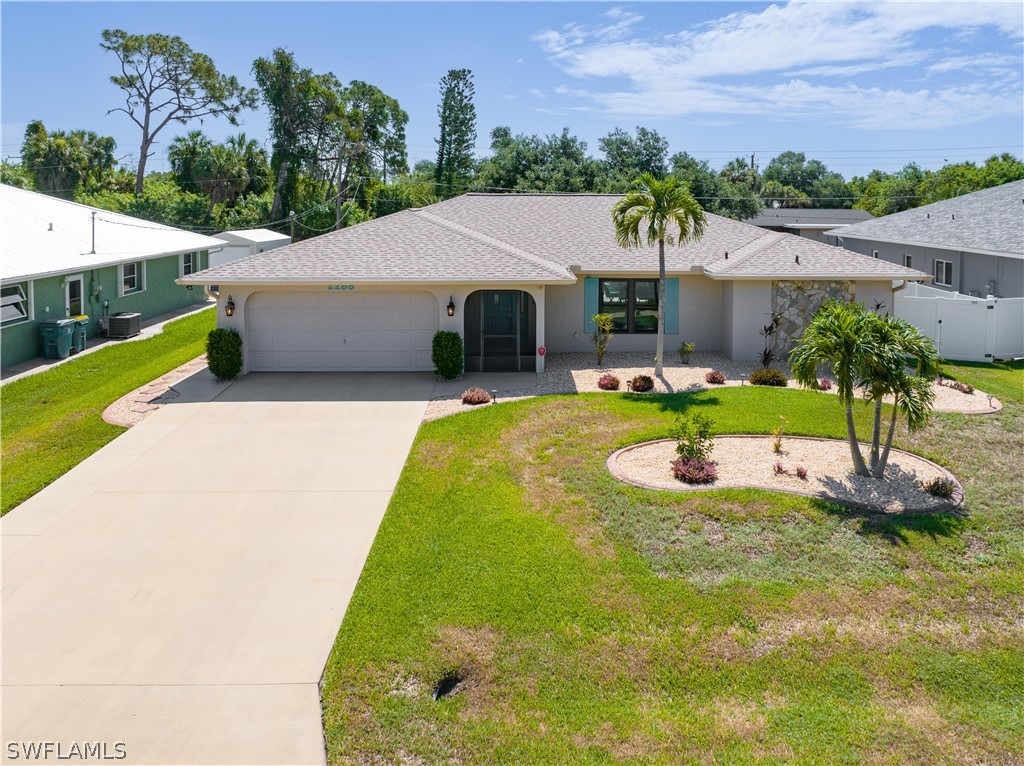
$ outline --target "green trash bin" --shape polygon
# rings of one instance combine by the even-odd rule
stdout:
[[[39,322],[40,331],[43,339],[44,351],[44,357],[48,359],[65,359],[70,355],[71,351],[76,320],[69,318],[65,319],[46,320]]]
[[[78,315],[70,318],[74,320],[71,354],[75,354],[85,350],[87,341],[87,334],[89,319],[88,315]]]

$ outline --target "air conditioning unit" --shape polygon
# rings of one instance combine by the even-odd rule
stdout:
[[[107,336],[113,338],[128,338],[137,335],[141,332],[141,313],[134,313],[122,312],[110,316],[106,318],[107,330]]]

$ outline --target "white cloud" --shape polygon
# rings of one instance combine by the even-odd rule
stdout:
[[[1020,58],[998,53],[974,55],[952,48],[949,40],[934,44],[936,30],[956,39],[962,32],[983,30],[1013,47],[1007,38],[1020,39],[1024,22],[1024,7],[1017,3],[828,3],[799,1],[768,7],[758,12],[738,11],[683,31],[657,34],[638,30],[642,17],[618,8],[609,9],[597,25],[569,24],[558,30],[544,30],[532,38],[561,70],[580,81],[614,77],[628,80],[626,90],[607,91],[560,86],[555,92],[566,97],[582,99],[607,112],[625,116],[666,117],[697,114],[718,115],[754,114],[777,119],[842,119],[847,124],[868,129],[939,127],[1021,112]],[[904,69],[900,86],[878,84],[880,71]],[[907,83],[936,79],[930,88],[910,89]],[[961,74],[955,81],[941,76],[953,71]],[[973,82],[963,82],[965,72],[974,77]],[[1007,59],[1017,60],[1015,70]]]

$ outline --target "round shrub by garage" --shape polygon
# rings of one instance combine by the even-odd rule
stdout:
[[[217,328],[209,332],[206,344],[207,364],[212,374],[220,381],[232,380],[237,377],[242,368],[242,349],[243,341],[241,335],[235,330],[231,328]]]

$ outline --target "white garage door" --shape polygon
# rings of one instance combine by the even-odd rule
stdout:
[[[328,291],[320,293],[256,293],[248,300],[246,321],[251,367],[256,371],[433,371],[430,355],[432,338],[439,325],[438,302],[432,294],[419,292]]]

